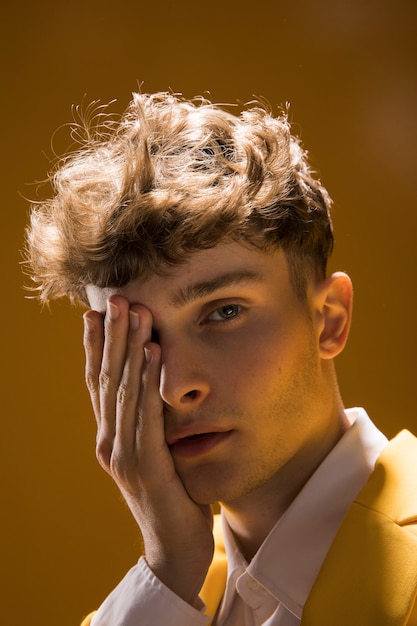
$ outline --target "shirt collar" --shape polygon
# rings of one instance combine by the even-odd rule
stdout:
[[[230,604],[237,579],[245,570],[291,612],[301,619],[303,607],[334,537],[350,504],[369,478],[378,457],[388,441],[373,424],[363,409],[356,408],[345,411],[351,426],[324,460],[274,527],[249,565],[239,551],[228,524],[223,516],[225,542],[228,564],[228,580],[224,602]]]

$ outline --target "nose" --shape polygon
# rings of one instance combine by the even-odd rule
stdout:
[[[210,394],[210,385],[208,380],[206,364],[202,355],[198,353],[195,346],[191,346],[186,342],[177,342],[168,345],[161,341],[161,363],[160,394],[163,401],[167,406],[177,411],[186,411],[196,408],[201,405]]]

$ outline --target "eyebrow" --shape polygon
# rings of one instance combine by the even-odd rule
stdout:
[[[180,291],[171,298],[171,304],[177,308],[179,308],[199,299],[212,295],[216,291],[223,288],[232,286],[246,282],[262,282],[264,279],[263,275],[258,272],[249,270],[239,270],[222,274],[212,279],[193,284],[179,290]]]

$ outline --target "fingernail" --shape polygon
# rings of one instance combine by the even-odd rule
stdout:
[[[147,363],[150,363],[152,359],[152,353],[150,349],[145,347],[144,350],[145,358]]]
[[[109,301],[107,303],[107,311],[109,318],[113,321],[117,319],[120,313],[120,310],[118,306],[113,303]]]
[[[87,314],[84,314],[83,319],[84,319],[84,323],[86,328],[91,331],[95,329],[95,325],[93,321],[93,320],[90,319]]]
[[[139,328],[139,315],[135,312],[131,310],[129,310],[130,329],[135,330]]]

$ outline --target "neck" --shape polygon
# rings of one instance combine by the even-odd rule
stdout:
[[[275,525],[324,459],[340,439],[348,427],[347,418],[341,408],[337,426],[331,434],[323,439],[320,446],[317,441],[310,452],[302,451],[278,471],[269,481],[250,493],[235,501],[231,502],[221,503],[227,521],[233,533],[243,555],[248,562],[252,559],[264,541]]]

